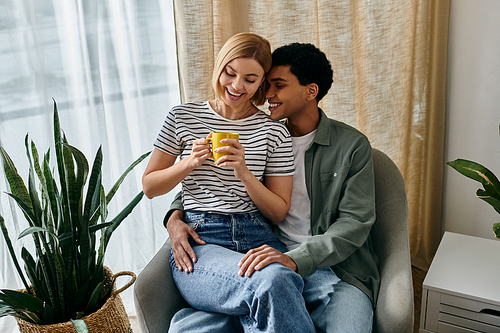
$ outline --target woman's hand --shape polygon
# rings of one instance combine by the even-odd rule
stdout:
[[[237,139],[222,139],[221,143],[230,145],[217,148],[214,152],[222,153],[226,152],[230,154],[220,157],[214,164],[219,167],[231,167],[234,169],[234,173],[235,177],[243,181],[244,181],[246,177],[253,175],[250,171],[246,165],[245,160],[245,150],[243,146]]]
[[[169,192],[187,176],[193,169],[200,167],[205,160],[212,156],[207,139],[202,138],[192,141],[192,150],[189,156],[176,163],[177,156],[172,155],[158,149],[154,149],[147,166],[142,179],[144,193],[149,199]]]
[[[179,270],[188,273],[193,272],[193,262],[197,261],[196,256],[189,242],[189,237],[192,237],[199,245],[204,245],[205,243],[195,231],[195,230],[183,221],[183,211],[177,210],[171,214],[167,223],[167,230],[171,241],[171,245],[174,256],[174,260]]]
[[[192,142],[192,150],[189,156],[190,162],[190,168],[194,169],[201,166],[204,161],[208,158],[213,156],[210,150],[210,146],[208,141],[205,137],[201,139],[197,139]]]

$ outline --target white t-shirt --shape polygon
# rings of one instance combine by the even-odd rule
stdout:
[[[249,117],[238,120],[229,120],[217,114],[210,106],[209,102],[197,102],[176,106],[170,110],[154,145],[158,149],[182,159],[190,155],[192,148],[192,143],[195,139],[206,138],[210,132],[230,132],[239,133],[239,141],[245,149],[245,162],[250,171],[263,183],[263,176],[288,176],[294,173],[292,144],[289,132],[284,124],[273,120],[267,115],[261,111]],[[202,165],[191,172],[182,182],[182,197],[185,210],[195,210],[228,214],[257,211],[257,208],[247,192],[242,182],[234,176],[234,170],[230,167],[216,167],[212,158],[204,161]]]
[[[276,231],[279,239],[286,245],[288,250],[292,250],[296,248],[306,239],[311,235],[310,218],[310,202],[307,191],[305,179],[305,165],[304,160],[305,152],[309,147],[315,136],[316,130],[300,137],[292,137],[292,141],[294,158],[295,173],[293,177],[293,187],[291,199],[291,208],[287,214],[284,221],[278,224]]]

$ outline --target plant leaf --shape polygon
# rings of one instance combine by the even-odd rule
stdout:
[[[100,230],[113,224],[113,222],[106,222],[104,223],[97,224],[89,227],[89,231],[90,233],[94,233]],[[64,233],[58,236],[58,239],[61,245],[66,244],[67,244],[72,241],[72,235],[69,231],[68,233]]]
[[[446,163],[463,175],[467,177],[482,183],[485,189],[491,188],[493,189],[489,192],[500,200],[500,183],[496,176],[488,169],[480,164],[472,161],[461,159],[456,159],[458,160],[448,162]]]
[[[5,306],[4,310],[0,310],[0,317],[7,316],[12,316],[23,320],[29,322],[41,325],[45,323],[39,318],[37,314],[26,310],[20,310],[18,311],[11,308],[10,309],[6,307]]]
[[[41,227],[29,227],[19,234],[18,239],[20,239],[26,236],[36,232],[46,233],[51,236],[57,241],[59,240],[57,235],[45,228]]]
[[[43,301],[38,298],[33,296],[26,293],[21,292],[12,290],[2,289],[0,292],[0,299],[11,306],[16,309],[24,310],[28,310],[34,312],[43,311]]]
[[[41,226],[45,227],[51,232],[55,233],[55,227],[54,222],[55,218],[53,206],[56,204],[55,200],[49,191],[49,185],[52,184],[52,177],[50,173],[48,174],[49,180],[49,184],[48,185],[43,168],[44,170],[45,159],[49,159],[47,155],[44,156],[44,161],[42,161],[42,166],[40,166],[40,163],[38,151],[34,142],[31,140],[31,154],[33,157],[33,164],[40,183],[40,187],[42,202],[43,211],[41,211],[40,216],[42,220]],[[51,246],[55,248],[55,243],[51,241]]]
[[[107,207],[106,201],[105,199],[105,195],[102,184],[102,173],[98,174],[97,182],[92,198],[90,213],[90,225],[93,225],[97,223],[102,214],[101,208],[101,204],[103,204],[102,208],[103,207]],[[102,219],[103,221],[106,219]]]
[[[500,239],[500,223],[495,223],[493,226],[493,231],[495,235],[495,237]]]
[[[41,266],[42,276],[46,284],[42,284],[42,286],[46,286],[50,300],[52,305],[56,304],[52,287],[52,281],[50,277],[51,271],[51,263],[44,259],[45,257],[44,253],[46,253],[49,249],[49,248],[45,241],[44,244],[46,251],[42,251],[40,240],[37,233],[33,233],[33,238],[38,257],[41,258],[39,262]],[[14,198],[23,211],[25,211],[25,215],[28,220],[33,227],[33,222],[29,220],[29,217],[25,209],[26,209],[24,203],[20,199],[13,195],[8,193],[8,195]]]
[[[116,182],[113,186],[109,192],[106,197],[106,198],[108,204],[114,196],[118,189],[121,184],[127,175],[143,160],[151,153],[151,151],[144,154],[134,161],[124,172]]]
[[[104,187],[101,185],[100,192],[101,192],[100,197],[100,215],[102,223],[103,223],[106,221],[108,214],[107,201],[106,199]]]
[[[76,187],[78,191],[83,190],[84,185],[85,185],[88,174],[89,169],[89,165],[87,160],[84,154],[80,150],[75,147],[68,144],[64,144],[70,151],[76,162],[77,170]]]
[[[41,204],[39,199],[38,192],[36,189],[35,181],[33,171],[32,173],[31,169],[28,178],[28,187],[32,205],[33,209],[33,215],[32,215],[34,219],[33,221],[36,226],[42,226],[42,211]]]
[[[97,207],[92,204],[95,202],[94,197],[96,194],[100,194],[100,183],[103,157],[102,154],[102,146],[100,146],[97,152],[93,163],[92,170],[89,180],[89,182],[85,204],[84,209],[84,214],[90,218],[93,213]],[[97,205],[100,203],[97,201]]]
[[[22,199],[12,193],[7,193],[7,195],[8,195],[15,200],[19,207],[23,212],[30,226],[35,226],[35,221],[34,223],[35,218],[32,210]]]
[[[47,193],[49,199],[51,211],[52,211],[54,233],[58,229],[61,218],[62,209],[60,204],[61,200],[58,189],[50,168],[49,163],[49,155],[50,149],[45,156],[42,165],[42,169],[46,183],[46,187]]]
[[[86,307],[85,313],[91,313],[98,309],[96,309],[96,304],[99,302],[102,290],[103,284],[103,282],[100,282],[93,291],[91,295],[90,299]]]
[[[28,135],[26,135],[25,139],[25,143],[26,155],[30,165],[29,169],[28,178],[28,189],[33,209],[34,223],[37,226],[42,226],[42,210],[40,201],[35,183],[35,178],[33,162],[32,158],[30,154]]]
[[[64,167],[63,158],[63,150],[62,152],[63,143],[61,135],[61,131],[57,106],[55,99],[54,102],[54,141],[56,153],[56,164],[57,164],[60,181],[61,189],[61,193],[64,198],[66,194],[66,187]]]
[[[19,174],[13,162],[10,157],[4,149],[0,145],[0,155],[2,156],[3,160],[4,171],[10,187],[12,194],[19,198],[19,200],[23,202],[27,208],[28,211],[32,213],[33,209],[28,191],[26,186],[22,178]]]
[[[74,160],[70,150],[67,145],[63,145],[63,157],[65,178],[65,182],[67,191],[66,196],[63,200],[67,201],[67,207],[69,208],[69,212],[70,218],[66,227],[65,231],[71,230],[75,231],[79,228],[78,213],[78,203],[80,199],[81,195],[77,187],[76,181]],[[65,143],[66,141],[64,137]]]
[[[21,251],[21,257],[24,261],[24,266],[26,274],[31,283],[31,285],[37,297],[46,302],[48,299],[41,286],[41,281],[38,277],[36,271],[36,264],[30,252],[24,247],[23,247]],[[26,287],[27,291],[31,293],[30,287]]]
[[[500,214],[500,200],[494,197],[492,197],[488,191],[484,191],[480,189],[478,189],[476,193],[476,196],[489,204]]]
[[[70,319],[75,329],[78,333],[87,333],[89,332],[86,324],[84,320],[80,319],[75,319],[77,320]]]
[[[85,281],[89,278],[90,270],[90,260],[92,252],[91,247],[91,241],[90,237],[88,216],[84,213],[82,217],[83,189],[88,175],[89,167],[87,159],[81,151],[70,145],[65,145],[65,148],[69,149],[76,163],[77,176],[75,182],[71,184],[68,184],[68,191],[72,205],[72,214],[75,218],[73,223],[75,223],[78,230],[77,239],[80,252],[79,254],[80,271],[81,271],[79,275],[80,281]],[[74,194],[75,198],[71,198]]]
[[[0,214],[0,224],[2,231],[3,236],[7,244],[8,249],[17,271],[26,289],[29,291],[29,287],[27,282],[22,271],[17,258],[10,238],[4,220],[4,219]]]
[[[43,319],[44,323],[56,323],[57,321],[57,317],[55,312],[52,306],[51,307],[48,303],[44,302],[43,311]]]
[[[132,211],[135,207],[140,201],[144,195],[143,191],[141,191],[133,200],[113,219],[110,221],[114,223],[113,224],[105,229],[104,234],[105,238],[104,239],[104,252],[105,252],[111,236],[112,234],[121,223]]]

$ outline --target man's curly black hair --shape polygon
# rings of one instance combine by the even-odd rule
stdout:
[[[303,86],[312,83],[318,84],[319,89],[318,94],[316,98],[318,102],[326,95],[332,84],[333,80],[333,71],[330,63],[325,54],[312,44],[306,43],[292,43],[280,47],[275,50],[272,55],[272,66],[290,66],[290,70],[298,79],[299,83]]]

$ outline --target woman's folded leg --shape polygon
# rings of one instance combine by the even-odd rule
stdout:
[[[177,269],[172,254],[171,263],[174,279],[179,290],[188,303],[194,308],[205,311],[221,313],[233,316],[238,316],[246,332],[315,332],[313,323],[306,308],[302,293],[304,285],[303,279],[294,271],[279,264],[272,264],[259,271],[254,272],[251,277],[243,277],[238,275],[239,268],[238,263],[244,255],[217,245],[208,244],[193,247],[197,257],[197,261],[194,265],[193,272],[188,274]]]

